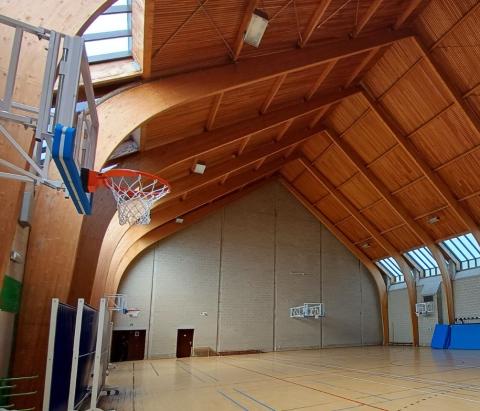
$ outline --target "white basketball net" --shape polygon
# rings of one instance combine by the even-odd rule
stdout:
[[[142,182],[142,175],[134,176],[111,177],[107,179],[106,184],[111,191],[117,204],[119,223],[121,225],[128,223],[129,225],[142,224],[150,224],[150,211],[155,201],[159,200],[169,192],[169,186],[157,180],[148,180],[148,183]]]

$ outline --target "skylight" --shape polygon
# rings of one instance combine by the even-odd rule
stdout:
[[[393,279],[395,283],[403,282],[404,280],[404,276],[400,269],[400,268],[394,258],[390,257],[387,257],[387,258],[377,261],[377,265],[378,265]]]
[[[131,0],[119,0],[102,14],[88,27],[83,36],[87,54],[90,63],[103,62],[132,56],[132,38],[131,19],[132,9]]]
[[[464,235],[460,236],[443,241],[442,243],[457,261],[460,262],[460,269],[462,270],[479,267],[480,265],[480,249],[479,245],[471,233]]]
[[[424,277],[428,277],[440,274],[440,270],[429,249],[425,247],[421,247],[414,250],[409,251],[406,253],[416,265],[419,270],[423,273]]]

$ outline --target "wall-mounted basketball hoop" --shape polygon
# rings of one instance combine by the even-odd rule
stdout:
[[[154,202],[167,194],[171,190],[168,182],[155,175],[133,170],[110,170],[106,172],[93,172],[99,125],[93,87],[83,38],[76,36],[69,36],[39,27],[34,26],[0,15],[0,23],[12,29],[13,39],[4,95],[0,100],[0,119],[33,128],[35,132],[35,148],[31,157],[8,130],[0,124],[0,132],[15,149],[23,160],[23,165],[16,165],[6,159],[0,159],[0,165],[9,169],[14,173],[0,172],[0,177],[36,184],[43,184],[58,190],[62,190],[70,197],[79,213],[89,215],[92,208],[92,193],[99,187],[105,186],[111,190],[117,205],[120,224],[148,224],[150,220],[150,211]],[[14,101],[15,84],[24,33],[28,33],[38,38],[40,42],[48,42],[41,97],[36,107]],[[61,176],[61,180],[49,179],[49,165],[53,158]],[[78,91],[82,81],[87,102],[78,102]]]
[[[110,189],[117,204],[119,223],[122,225],[127,223],[131,225],[138,224],[150,224],[150,212],[151,208],[155,202],[170,192],[170,186],[167,181],[155,175],[139,171],[124,169],[112,169],[103,173],[82,169],[82,177],[85,191],[94,192],[98,188],[103,186]]]
[[[0,24],[11,28],[12,38],[11,50],[4,93],[0,98],[0,120],[25,126],[34,129],[35,146],[32,153],[27,152],[6,127],[0,124],[0,133],[4,138],[17,152],[22,163],[14,164],[8,159],[0,159],[0,165],[13,172],[0,172],[0,177],[35,184],[43,184],[56,189],[65,191],[72,199],[78,211],[83,214],[91,214],[90,195],[81,191],[79,176],[81,167],[93,168],[94,164],[98,129],[98,120],[93,88],[83,39],[78,36],[70,36],[40,27],[36,27],[8,17],[0,15]],[[33,42],[35,37],[40,46],[48,49],[43,71],[42,91],[39,99],[34,106],[15,100],[15,86],[24,34],[30,34]],[[53,158],[63,179],[57,180],[49,178],[49,165]],[[78,98],[79,86],[82,81],[87,101],[79,105]],[[41,62],[37,62],[33,70],[42,70]]]

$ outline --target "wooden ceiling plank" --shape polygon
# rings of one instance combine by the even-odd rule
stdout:
[[[407,5],[403,11],[397,19],[394,25],[394,30],[397,30],[401,28],[403,24],[404,24],[417,8],[424,0],[409,0]]]
[[[355,38],[357,37],[370,20],[381,5],[383,1],[384,0],[372,0],[369,7],[365,13],[357,24],[352,34],[352,37]]]
[[[332,60],[332,61],[328,63],[311,88],[305,97],[307,101],[311,99],[312,97],[319,89],[324,82],[335,66],[338,60]]]
[[[172,189],[169,195],[164,197],[156,202],[156,207],[183,195],[186,192],[190,192],[203,186],[207,185],[216,180],[250,165],[256,165],[256,170],[258,170],[265,160],[271,156],[288,150],[307,140],[322,131],[323,127],[320,126],[313,130],[307,129],[291,133],[278,143],[268,142],[261,145],[246,153],[218,164],[211,167],[207,167],[203,175],[192,174],[172,182]],[[257,164],[261,161],[260,165]]]
[[[473,217],[466,208],[458,201],[449,187],[442,178],[431,169],[423,156],[408,137],[404,136],[397,122],[378,101],[374,100],[372,96],[367,92],[362,94],[367,100],[377,116],[390,131],[398,143],[408,155],[413,164],[417,166],[436,190],[451,208],[454,213],[457,217],[472,233],[476,240],[480,243],[480,230]]]
[[[195,9],[177,28],[166,40],[166,41],[155,50],[153,51],[151,59],[155,59],[160,52],[166,45],[170,43],[170,42],[193,18],[199,11],[203,9],[203,8],[209,0],[201,0],[198,4]]]
[[[378,49],[374,49],[370,50],[353,72],[346,82],[345,87],[346,88],[350,87],[354,82],[362,71],[375,57],[380,52],[381,48],[376,48]]]
[[[359,92],[359,89],[352,89],[317,97],[309,101],[259,116],[246,122],[237,123],[177,141],[140,153],[134,154],[125,159],[121,166],[128,168],[146,170],[153,173],[160,174],[168,168],[187,160],[192,159],[235,142],[245,141],[251,135],[279,125],[289,120],[314,112],[327,105],[340,101],[344,98],[354,95]]]
[[[431,252],[440,269],[447,302],[448,322],[453,323],[455,316],[454,312],[452,284],[449,271],[440,249],[431,236],[417,223],[398,199],[391,195],[389,191],[382,181],[367,167],[363,160],[350,145],[340,138],[334,130],[330,129],[327,132],[331,139],[344,154],[357,168],[395,212],[405,223],[415,235]]]
[[[414,40],[424,59],[427,63],[436,77],[450,96],[453,102],[454,102],[464,115],[466,120],[471,127],[476,131],[477,137],[480,137],[480,122],[477,115],[454,85],[446,71],[430,57],[430,53],[422,42],[418,37],[414,37]]]
[[[477,2],[453,25],[444,33],[432,44],[428,50],[430,52],[432,51],[447,38],[450,34],[454,32],[458,26],[459,26],[467,19],[477,11],[480,7],[480,2]]]
[[[239,27],[234,45],[233,50],[234,61],[237,61],[241,53],[244,43],[244,38],[253,13],[257,6],[260,0],[249,0],[242,19],[241,23]]]
[[[275,97],[285,80],[287,76],[287,73],[282,73],[284,74],[279,75],[276,80],[265,99],[260,110],[260,114],[265,114],[269,108],[273,101]]]
[[[416,314],[415,305],[417,301],[417,297],[415,279],[407,262],[399,252],[376,228],[350,201],[345,195],[332,184],[328,178],[315,168],[312,165],[303,155],[300,160],[304,166],[317,181],[324,186],[327,190],[336,200],[373,238],[398,264],[406,282],[409,299],[409,309],[414,347],[419,345],[418,318]]]
[[[385,283],[379,269],[372,260],[349,240],[344,233],[340,230],[322,213],[307,200],[298,190],[294,188],[292,184],[282,177],[280,181],[295,198],[323,225],[369,270],[376,284],[379,295],[379,299],[381,307],[381,311],[383,335],[383,344],[387,345],[389,341],[388,302],[388,298]]]
[[[363,38],[335,42],[319,47],[311,47],[282,52],[272,55],[257,57],[254,64],[248,61],[224,65],[171,76],[145,83],[113,96],[98,106],[98,116],[102,126],[99,131],[95,167],[102,168],[116,146],[127,136],[140,126],[159,114],[185,103],[249,85],[263,80],[272,79],[284,73],[291,73],[315,67],[338,59],[363,53],[377,47],[384,46],[412,36],[412,31],[382,31]],[[118,110],[122,110],[122,116],[118,116]]]
[[[221,104],[224,94],[225,93],[221,92],[213,99],[212,106],[209,113],[205,128],[207,132],[213,129],[214,123]]]
[[[310,19],[298,43],[299,47],[303,48],[308,42],[325,14],[327,9],[332,1],[333,0],[321,0]]]

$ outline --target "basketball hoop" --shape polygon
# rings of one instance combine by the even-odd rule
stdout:
[[[132,318],[138,318],[140,311],[139,309],[128,309],[126,312],[127,315]]]
[[[139,224],[150,224],[150,210],[155,202],[170,192],[170,186],[167,181],[155,175],[139,171],[126,169],[113,169],[103,173],[84,169],[82,172],[82,178],[86,186],[88,192],[94,192],[99,187],[104,186],[110,189],[117,204],[118,217],[120,225],[128,224],[132,225]]]

